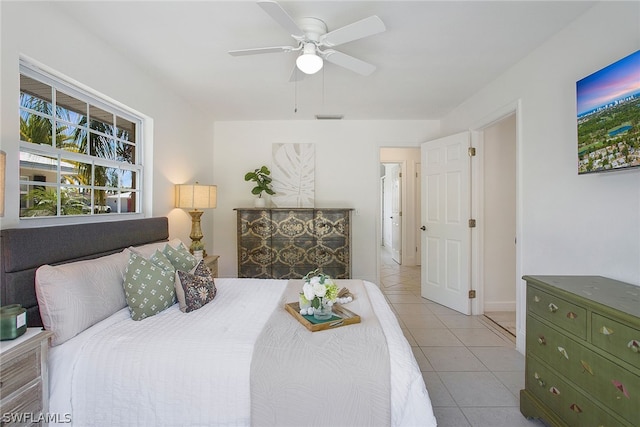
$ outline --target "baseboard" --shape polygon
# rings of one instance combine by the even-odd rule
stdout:
[[[490,302],[484,301],[484,312],[503,311],[516,311],[516,301],[506,301]]]

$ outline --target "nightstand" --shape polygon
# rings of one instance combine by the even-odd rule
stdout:
[[[216,278],[218,275],[218,260],[219,256],[217,255],[209,255],[204,258],[204,261],[206,265],[212,273],[212,277]]]
[[[0,416],[2,420],[2,425],[10,425],[14,422],[5,422],[11,413],[18,417],[22,415],[27,418],[13,418],[21,425],[28,424],[32,421],[37,421],[39,414],[46,414],[48,410],[48,383],[47,360],[49,340],[53,333],[37,328],[28,328],[24,334],[14,340],[0,342]]]

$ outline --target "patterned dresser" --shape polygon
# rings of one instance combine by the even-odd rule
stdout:
[[[257,278],[275,278],[280,279],[301,278],[309,272],[318,268],[324,273],[334,278],[350,278],[351,272],[350,239],[350,215],[352,209],[316,208],[275,208],[271,209],[257,208],[237,208],[237,219],[238,277]]]
[[[520,408],[523,416],[543,418],[553,426],[640,426],[640,287],[597,276],[524,276],[527,282],[526,363],[525,389],[520,393]]]

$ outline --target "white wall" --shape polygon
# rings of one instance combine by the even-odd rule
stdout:
[[[390,147],[396,146],[413,147],[439,133],[439,121],[343,121],[278,121],[216,122],[214,136],[214,183],[218,185],[218,206],[214,213],[214,253],[220,255],[219,265],[221,277],[232,277],[237,275],[236,231],[236,214],[233,208],[253,206],[253,197],[250,193],[251,185],[242,179],[245,173],[262,165],[271,166],[271,151],[273,143],[315,143],[315,206],[320,207],[348,207],[357,209],[352,218],[352,276],[377,282],[380,223],[379,185],[380,181],[379,152],[381,146]]]
[[[145,148],[147,155],[152,161],[153,174],[144,183],[145,190],[152,192],[152,216],[169,216],[171,237],[177,237],[188,243],[191,221],[187,213],[173,208],[174,200],[173,184],[198,180],[202,183],[212,182],[213,173],[211,168],[213,125],[202,117],[184,100],[172,93],[155,77],[138,68],[103,41],[92,36],[86,28],[79,28],[77,21],[71,21],[48,2],[1,2],[1,83],[0,142],[7,153],[6,202],[5,216],[2,220],[2,228],[29,226],[37,223],[18,219],[19,132],[18,123],[19,78],[18,61],[22,54],[149,117],[151,125],[148,129],[152,134],[153,145]],[[205,213],[202,226],[206,241],[212,239],[213,217]],[[207,248],[211,250],[211,242],[207,241]]]
[[[521,106],[518,121],[518,198],[519,254],[522,274],[553,274],[600,275],[640,285],[640,170],[623,171],[577,176],[576,100],[575,85],[576,81],[640,48],[640,2],[603,2],[597,4],[578,19],[445,117],[442,122],[443,135],[478,126],[488,117],[519,100]],[[523,282],[518,289],[518,348],[524,348]]]

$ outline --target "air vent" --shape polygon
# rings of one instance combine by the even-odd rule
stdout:
[[[318,120],[342,120],[344,117],[344,115],[317,115],[314,117]]]

